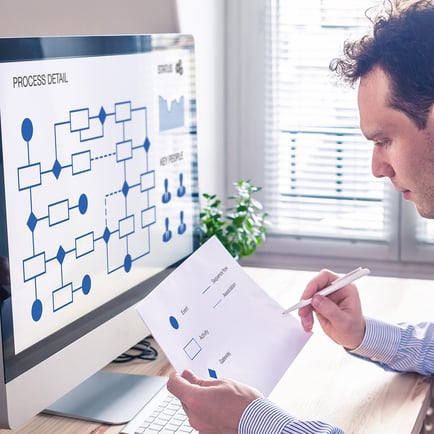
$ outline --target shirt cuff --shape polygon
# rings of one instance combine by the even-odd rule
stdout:
[[[266,398],[262,397],[251,402],[244,411],[240,420],[238,430],[239,434],[257,434],[258,432],[271,434],[274,433],[281,433],[284,426],[294,418]]]
[[[366,328],[365,335],[359,347],[349,352],[349,353],[369,359],[373,361],[387,364],[391,363],[399,348],[401,337],[400,327],[397,325],[387,323],[374,319],[366,318]]]

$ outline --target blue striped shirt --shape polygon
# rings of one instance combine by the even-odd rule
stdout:
[[[366,322],[366,331],[364,339],[360,346],[349,353],[377,364],[384,369],[399,372],[414,372],[426,375],[434,375],[434,323],[422,323],[415,325],[404,323],[395,325],[368,318]],[[344,434],[341,429],[328,423],[314,420],[301,420],[289,414],[266,398],[258,398],[249,405],[244,412],[239,423],[239,434]]]

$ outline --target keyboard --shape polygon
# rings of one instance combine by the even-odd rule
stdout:
[[[198,431],[192,428],[189,424],[188,419],[179,400],[174,396],[164,387],[149,401],[120,432],[122,434],[154,434],[158,433],[163,434],[189,434],[198,433]]]

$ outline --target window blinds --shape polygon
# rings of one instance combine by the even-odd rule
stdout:
[[[434,245],[434,220],[427,220],[419,217],[416,221],[416,243],[422,245],[427,244]]]
[[[266,109],[264,202],[271,221],[270,233],[286,235],[382,241],[390,239],[390,216],[388,204],[391,190],[385,186],[384,180],[374,179],[370,167],[372,146],[360,133],[355,89],[339,83],[328,67],[330,60],[341,54],[344,40],[358,36],[366,31],[369,23],[364,14],[365,10],[379,2],[370,0],[305,0],[296,2],[287,0],[268,0],[266,10]]]

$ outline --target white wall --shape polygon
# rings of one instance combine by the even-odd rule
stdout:
[[[225,46],[225,1],[219,0],[178,0],[178,9],[180,28],[181,32],[190,33],[195,36],[196,54],[198,129],[199,151],[199,179],[201,192],[216,194],[223,200],[226,174],[225,166],[225,112],[224,108],[225,92],[224,76],[225,72],[224,52]]]
[[[79,35],[167,32],[173,32],[178,30],[178,24],[176,10],[176,0],[75,0],[67,2],[56,0],[40,0],[36,1],[22,0],[0,0],[0,36],[26,36]]]

